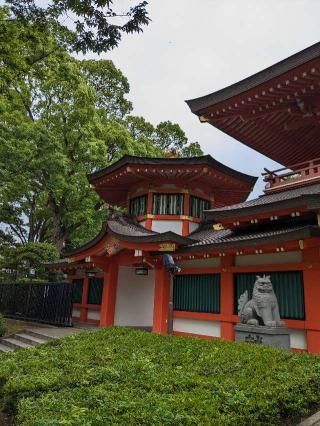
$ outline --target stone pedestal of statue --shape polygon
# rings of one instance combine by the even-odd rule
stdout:
[[[285,327],[274,327],[262,326],[260,325],[256,326],[244,324],[237,324],[235,327],[235,340],[238,342],[244,342],[256,344],[262,344],[272,346],[278,348],[290,350],[290,335],[289,330]]]

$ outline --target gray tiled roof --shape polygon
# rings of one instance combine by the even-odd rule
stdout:
[[[131,236],[139,237],[152,236],[156,235],[159,233],[148,230],[137,223],[129,216],[125,215],[119,215],[115,214],[108,221],[108,227],[109,231],[125,236]]]
[[[119,213],[114,213],[105,223],[99,234],[93,239],[84,245],[72,250],[65,254],[66,257],[72,256],[83,252],[99,243],[107,234],[112,235],[124,241],[141,242],[149,243],[156,242],[170,242],[185,245],[191,244],[194,240],[192,238],[182,236],[170,231],[161,233],[148,230],[135,221],[131,216]]]
[[[198,232],[193,233],[191,237],[198,241],[185,248],[188,250],[196,249],[202,246],[216,246],[222,249],[231,246],[236,246],[255,245],[255,242],[259,244],[278,241],[279,240],[283,241],[294,240],[320,234],[320,227],[306,224],[272,227],[262,229],[256,229],[241,231],[226,230],[214,231],[211,227],[207,226]]]
[[[184,237],[180,235],[170,231],[160,233],[148,230],[143,227],[139,224],[135,222],[131,216],[123,214],[114,214],[107,222],[107,227],[108,233],[112,234],[116,236],[120,239],[125,241],[148,242],[174,242],[179,244],[186,245],[192,243],[192,238]]]
[[[240,203],[206,211],[207,217],[223,217],[227,216],[232,213],[241,211],[241,214],[248,214],[248,210],[254,208],[259,208],[259,210],[271,207],[274,203],[277,207],[279,203],[285,203],[292,200],[296,200],[294,204],[298,203],[305,198],[308,200],[315,201],[319,198],[320,203],[320,183],[311,185],[303,186],[289,190],[267,195],[264,195],[258,198],[241,203]],[[254,211],[258,211],[257,209]]]

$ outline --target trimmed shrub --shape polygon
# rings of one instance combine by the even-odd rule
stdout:
[[[296,354],[259,345],[240,344],[222,341],[211,341],[173,336],[162,336],[135,330],[114,327],[68,337],[33,349],[20,351],[2,356],[0,366],[0,391],[5,409],[16,412],[16,424],[22,426],[58,426],[152,425],[277,425],[286,419],[307,413],[310,406],[320,401],[320,358],[304,354]]]
[[[48,282],[48,280],[39,278],[19,278],[14,282],[19,283],[23,283],[21,284],[28,283],[33,283],[33,284],[37,283],[41,284],[47,282]]]

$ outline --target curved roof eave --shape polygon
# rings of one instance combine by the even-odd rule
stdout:
[[[249,235],[247,239],[244,238],[238,239],[231,236],[226,236],[224,241],[223,237],[219,240],[211,242],[202,242],[201,240],[192,245],[182,248],[179,252],[183,252],[198,251],[210,249],[225,249],[251,247],[257,245],[261,246],[267,244],[274,243],[279,241],[284,242],[320,236],[320,227],[318,226],[308,225],[306,226],[290,229],[285,229],[281,232],[268,232],[264,236],[262,232],[254,238]]]
[[[192,112],[198,115],[201,114],[201,111],[213,105],[217,104],[240,94],[281,75],[297,67],[320,57],[320,42],[315,44],[273,65],[238,82],[219,90],[204,96],[188,100],[185,101]]]
[[[184,165],[203,165],[211,167],[225,174],[246,182],[251,185],[251,189],[255,184],[258,178],[258,177],[249,175],[233,169],[219,162],[209,155],[194,157],[166,158],[160,158],[131,156],[126,154],[120,159],[111,165],[106,167],[105,168],[87,175],[87,177],[90,183],[117,170],[126,165],[166,165],[170,166],[175,165],[181,166]]]
[[[129,242],[146,243],[169,242],[178,243],[176,244],[185,245],[191,244],[195,241],[191,238],[185,237],[175,233],[171,231],[160,233],[153,231],[149,231],[137,224],[133,224],[139,231],[141,227],[141,230],[145,235],[126,235],[120,232],[115,231],[110,225],[109,222],[114,219],[108,219],[104,224],[101,230],[97,236],[88,242],[81,246],[65,253],[65,257],[71,257],[82,253],[100,243],[105,236],[110,235],[115,237],[122,241]],[[128,226],[132,226],[132,224],[128,222]]]
[[[92,239],[86,243],[76,248],[70,250],[64,253],[64,257],[67,258],[81,253],[93,247],[101,241],[107,233],[107,220],[103,225],[99,233]]]
[[[169,242],[178,243],[176,244],[186,245],[194,243],[194,240],[190,238],[182,236],[171,231],[166,232],[143,236],[125,235],[109,230],[109,234],[114,236],[123,241],[127,242],[148,243]]]
[[[243,203],[205,211],[206,217],[211,220],[219,220],[231,217],[239,216],[239,218],[251,214],[256,214],[276,211],[282,208],[286,208],[307,206],[310,210],[319,209],[320,207],[320,184],[315,184],[317,185],[306,186],[277,193],[263,196]],[[315,192],[311,192],[313,188],[315,188]],[[311,193],[307,193],[308,189],[310,189]],[[290,195],[294,195],[291,198]]]

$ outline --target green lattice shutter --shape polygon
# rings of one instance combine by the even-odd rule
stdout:
[[[279,304],[280,316],[287,319],[297,319],[301,320],[305,318],[304,294],[303,287],[303,275],[301,271],[282,271],[280,272],[272,272],[238,273],[234,275],[234,283],[235,287],[234,298],[234,312],[237,313],[238,300],[241,294],[243,294],[245,290],[248,290],[249,296],[251,298],[254,283],[256,279],[256,275],[261,275],[265,274],[270,276],[277,299]]]
[[[204,216],[204,210],[208,210],[210,208],[210,204],[208,200],[202,199],[198,197],[190,195],[189,215],[193,217],[203,218]]]
[[[82,302],[83,284],[83,279],[74,279],[72,282],[72,302],[75,303],[80,303]]]
[[[90,278],[89,280],[88,299],[87,303],[90,304],[94,304],[101,305],[102,296],[103,286],[104,281],[103,278]]]
[[[183,194],[153,194],[153,208],[152,210],[153,214],[166,215],[181,215],[183,212]]]
[[[131,200],[130,203],[130,214],[133,216],[141,216],[146,214],[147,208],[147,197],[146,195],[142,195],[144,196],[137,197]]]
[[[174,309],[176,310],[187,311],[213,313],[220,313],[220,274],[203,274],[195,275],[191,275],[178,275],[174,277],[173,296]]]

